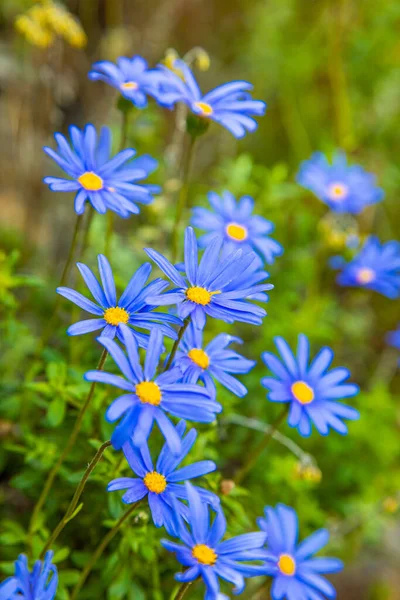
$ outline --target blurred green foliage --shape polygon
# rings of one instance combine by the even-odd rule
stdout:
[[[232,536],[253,528],[265,505],[280,501],[297,508],[303,537],[315,528],[326,526],[333,532],[329,553],[341,555],[350,566],[379,555],[394,569],[396,553],[392,556],[382,542],[393,521],[400,487],[399,408],[400,391],[396,352],[385,347],[385,333],[395,327],[399,318],[399,303],[364,291],[338,288],[327,262],[331,255],[348,252],[325,206],[293,182],[298,163],[316,149],[332,153],[336,147],[345,148],[356,162],[375,172],[387,196],[382,204],[369,208],[350,226],[363,236],[373,231],[384,240],[395,238],[400,229],[398,195],[400,190],[398,109],[400,45],[396,31],[400,18],[400,5],[387,0],[376,2],[277,0],[268,2],[237,0],[231,5],[213,5],[220,29],[202,30],[201,44],[211,52],[211,70],[198,76],[210,87],[231,78],[245,78],[255,83],[255,97],[266,99],[270,107],[257,132],[238,143],[215,125],[200,142],[190,195],[192,205],[206,205],[206,192],[228,189],[236,195],[253,195],[258,213],[276,223],[275,237],[286,249],[270,270],[273,289],[266,318],[261,328],[208,322],[206,340],[223,330],[243,337],[242,354],[258,361],[255,369],[242,379],[250,393],[241,400],[221,388],[217,391],[224,410],[218,425],[198,427],[200,434],[189,460],[215,459],[220,471],[207,477],[207,485],[221,495]],[[100,349],[92,335],[69,339],[64,331],[79,315],[64,300],[48,346],[41,348],[43,332],[54,310],[55,290],[73,226],[72,196],[52,196],[46,208],[51,235],[63,238],[61,247],[23,234],[18,224],[0,233],[0,389],[0,450],[2,527],[0,531],[1,571],[8,576],[19,553],[26,550],[28,519],[48,473],[65,444],[89,387],[81,377],[99,361]],[[276,419],[278,408],[267,402],[259,380],[266,372],[259,355],[273,348],[273,336],[282,335],[294,346],[300,331],[310,336],[314,353],[324,344],[335,349],[335,366],[346,365],[363,391],[353,400],[361,415],[360,421],[350,424],[348,437],[312,435],[307,441],[284,425],[280,431],[301,448],[274,442],[242,485],[228,493],[230,477],[262,434],[238,423],[241,415],[255,420],[260,428]],[[179,565],[158,543],[164,533],[152,527],[144,504],[111,544],[80,594],[79,599],[168,600],[177,588],[172,578]],[[153,105],[136,116],[129,132],[129,141],[140,153],[149,152],[162,162],[154,180],[163,185],[164,194],[129,222],[117,223],[110,258],[120,291],[136,268],[145,260],[144,245],[168,253],[177,179],[164,158],[175,118]],[[124,511],[119,493],[107,494],[105,485],[116,475],[130,475],[118,454],[109,448],[86,486],[81,512],[65,528],[54,548],[60,572],[59,600],[67,600],[87,560]],[[36,557],[65,510],[85,468],[102,441],[110,438],[111,429],[102,416],[115,391],[99,385],[75,447],[61,469],[33,536],[32,551]],[[358,599],[392,599],[391,587],[379,568],[359,583]],[[105,218],[95,215],[84,260],[92,268],[97,254],[104,251]],[[4,24],[11,28],[14,13],[31,5],[24,1],[19,8],[7,1],[1,11]],[[117,148],[120,124],[118,112],[112,109],[107,116]],[[313,468],[322,472],[322,479],[305,476],[304,455],[312,457]],[[96,116],[100,84],[90,83],[91,108]],[[250,582],[243,598],[258,598],[260,581]],[[187,37],[177,35],[167,42],[184,53]],[[85,288],[74,272],[69,283],[84,293]],[[193,599],[203,597],[199,586],[191,591]],[[349,598],[345,579],[339,597]],[[24,61],[29,61],[30,49],[25,47]],[[195,27],[196,14],[186,17]]]

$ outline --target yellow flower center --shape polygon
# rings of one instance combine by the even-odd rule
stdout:
[[[93,172],[86,172],[78,178],[78,182],[82,185],[82,187],[89,191],[100,191],[103,187],[103,179]]]
[[[290,555],[286,554],[282,554],[279,559],[278,563],[278,567],[283,574],[289,576],[293,576],[295,573],[296,569],[296,565],[295,561]]]
[[[203,369],[206,369],[209,365],[210,362],[209,357],[205,351],[199,348],[192,348],[188,353],[189,358],[198,366]]]
[[[138,397],[142,403],[147,403],[156,406],[160,405],[162,393],[159,387],[156,383],[148,381],[143,381],[136,385],[135,392]]]
[[[365,267],[359,269],[356,276],[357,281],[361,284],[367,284],[373,281],[375,277],[375,273],[372,269]]]
[[[106,322],[111,325],[117,326],[121,323],[127,324],[129,320],[129,314],[124,308],[116,307],[112,307],[105,310],[104,315],[103,315]]]
[[[217,559],[217,555],[213,549],[208,546],[204,544],[196,544],[192,549],[192,556],[200,563],[206,565],[214,565]]]
[[[161,474],[154,471],[146,474],[143,481],[148,490],[157,494],[161,494],[165,489],[167,485],[166,478]]]
[[[201,111],[202,115],[202,116],[207,117],[211,116],[213,112],[213,110],[211,106],[207,103],[199,101],[194,103],[194,106]]]
[[[226,232],[228,236],[236,241],[244,241],[248,236],[248,232],[247,228],[243,226],[233,222],[229,224],[228,224],[226,228]]]
[[[204,306],[209,304],[213,295],[221,293],[218,291],[210,292],[204,288],[198,286],[194,286],[186,289],[186,295],[187,299],[193,302]]]
[[[121,84],[121,89],[126,90],[137,90],[139,86],[138,85],[136,82],[132,81],[128,81]]]
[[[303,381],[298,381],[293,383],[291,387],[291,391],[295,398],[302,404],[307,404],[311,403],[314,399],[314,392],[312,388]]]
[[[341,200],[346,197],[347,193],[348,195],[348,190],[347,186],[341,183],[334,183],[330,185],[329,190],[329,194],[332,200]]]

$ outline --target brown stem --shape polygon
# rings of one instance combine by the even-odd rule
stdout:
[[[166,365],[164,371],[168,371],[171,366],[182,338],[189,324],[191,319],[190,314],[189,316],[185,318],[183,324],[178,333],[178,336],[174,344],[169,357]]]
[[[182,600],[182,599],[193,583],[193,581],[188,582],[184,583],[183,583],[181,587],[179,589],[174,599],[175,600]]]

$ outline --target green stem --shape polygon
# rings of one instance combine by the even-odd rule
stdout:
[[[47,551],[47,550],[51,548],[66,525],[73,517],[79,501],[87,481],[90,475],[98,463],[101,459],[104,452],[111,445],[111,441],[105,441],[100,447],[86,469],[77,488],[64,516],[60,521],[43,548],[39,558],[42,559]]]
[[[177,204],[175,217],[172,234],[172,263],[175,263],[177,258],[179,242],[179,231],[183,213],[186,206],[189,188],[189,179],[194,152],[196,137],[191,134],[188,149],[184,157],[184,161],[182,179],[182,187],[181,187]]]
[[[270,429],[264,436],[261,441],[255,449],[251,454],[248,459],[240,470],[239,470],[234,479],[236,485],[240,485],[240,484],[254,465],[255,465],[263,451],[267,448],[273,438],[273,435],[276,431],[286,416],[288,411],[288,406],[285,406],[284,409],[275,421],[271,425]]]
[[[141,502],[140,500],[133,504],[129,509],[118,521],[103,539],[103,540],[91,557],[87,563],[71,595],[71,600],[76,600],[78,594],[97,561],[101,556],[105,549],[115,536],[123,524],[129,517]]]
[[[166,365],[164,371],[168,371],[171,366],[180,343],[185,332],[189,324],[191,319],[190,314],[189,316],[185,318],[183,324],[178,333],[178,336],[174,344]]]
[[[174,599],[175,600],[182,600],[182,599],[193,583],[193,581],[188,582],[184,583],[183,583],[181,587],[179,589]]]
[[[54,481],[65,459],[68,455],[74,444],[81,428],[82,422],[93,396],[96,384],[96,382],[92,382],[87,398],[79,412],[73,429],[65,447],[59,458],[49,474],[46,481],[41,494],[33,510],[29,526],[29,534],[30,546],[31,544],[31,539],[34,531],[37,518],[48,496]],[[108,354],[107,350],[104,349],[97,366],[97,370],[102,370]]]
[[[105,246],[104,253],[106,257],[109,257],[111,249],[111,245],[114,227],[114,219],[115,215],[112,210],[108,210],[106,218],[106,224]],[[128,134],[129,118],[132,110],[121,110],[122,117],[120,134],[120,138],[119,151],[122,151],[125,147],[127,142]]]
[[[59,287],[63,287],[67,282],[73,261],[77,246],[79,236],[83,222],[83,215],[78,215],[76,221],[68,256],[63,271],[59,285]],[[58,293],[57,295],[53,313],[44,330],[43,335],[39,343],[36,355],[40,354],[41,350],[47,343],[54,329],[54,325],[57,317],[62,297]]]
[[[78,215],[76,221],[72,240],[69,252],[65,266],[62,275],[59,285],[60,288],[65,285],[67,281],[74,257],[78,241],[80,231],[82,227],[83,223],[83,219],[84,215]]]
[[[85,225],[83,234],[83,238],[80,255],[81,259],[83,259],[84,254],[85,254],[89,244],[89,239],[90,231],[94,216],[95,212],[95,211],[91,205],[89,205],[87,209],[88,213]]]

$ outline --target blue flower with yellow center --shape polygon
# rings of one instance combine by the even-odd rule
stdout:
[[[0,596],[1,600],[53,600],[56,594],[58,583],[58,577],[57,568],[52,563],[53,551],[48,551],[45,556],[43,562],[39,560],[35,563],[31,573],[29,570],[27,558],[24,554],[21,554],[15,564],[15,575],[10,577],[0,584]]]
[[[373,236],[368,238],[360,252],[356,255],[354,259],[345,265],[337,278],[337,282],[341,285],[345,286],[360,287],[373,290],[380,293],[388,298],[395,299],[400,296],[400,243],[397,241],[391,241],[381,244],[377,237]]]
[[[125,218],[132,214],[140,213],[137,204],[150,204],[153,200],[153,195],[160,191],[159,186],[139,183],[157,168],[157,161],[146,154],[132,161],[136,151],[130,148],[122,150],[111,159],[111,132],[107,127],[103,127],[98,137],[94,125],[88,124],[82,131],[73,125],[69,128],[71,143],[60,132],[54,135],[58,148],[58,153],[46,146],[44,150],[73,180],[55,177],[45,177],[44,181],[52,191],[77,192],[75,198],[75,210],[77,214],[83,214],[85,207],[85,202],[89,201],[95,210],[102,214],[110,210]]]
[[[367,206],[381,201],[384,196],[383,190],[376,186],[376,177],[372,174],[367,172],[359,165],[348,165],[345,153],[341,152],[336,153],[331,165],[323,154],[318,152],[312,155],[310,159],[302,163],[296,181],[303,187],[311,191],[334,212],[358,214]]]
[[[206,586],[204,598],[208,600],[221,600],[219,578],[229,582],[235,585],[234,594],[240,594],[245,588],[245,577],[251,577],[264,574],[264,567],[247,563],[264,560],[267,554],[263,548],[266,538],[266,534],[262,532],[249,533],[237,536],[221,542],[226,530],[226,521],[222,509],[217,510],[215,518],[211,524],[210,506],[202,500],[201,494],[188,482],[186,484],[189,509],[185,519],[176,510],[176,516],[178,535],[183,544],[161,539],[162,545],[168,550],[175,553],[178,561],[187,569],[183,572],[175,575],[175,579],[181,582],[188,582],[201,578]],[[186,526],[185,520],[187,520],[189,527]]]
[[[58,293],[89,313],[95,315],[97,318],[80,321],[70,326],[66,332],[70,335],[79,335],[103,329],[101,336],[113,338],[117,335],[121,339],[121,325],[130,325],[137,341],[140,346],[147,347],[148,335],[136,329],[150,330],[155,327],[160,328],[163,334],[176,340],[177,334],[170,324],[181,326],[182,322],[179,318],[169,314],[153,312],[155,306],[148,306],[147,297],[155,293],[160,293],[168,284],[160,279],[145,285],[153,267],[148,263],[143,264],[132,277],[121,297],[117,300],[116,288],[111,267],[105,256],[98,255],[98,265],[102,286],[91,270],[85,265],[81,263],[76,264],[85,282],[95,301],[94,302],[73,289],[65,287],[56,288]]]
[[[244,196],[236,202],[235,198],[229,191],[224,191],[221,196],[212,191],[207,195],[213,211],[198,206],[193,210],[192,225],[209,232],[199,238],[200,247],[206,247],[216,233],[224,238],[224,253],[227,254],[239,248],[246,250],[252,250],[262,257],[267,263],[273,263],[276,256],[280,256],[283,252],[282,246],[268,235],[274,230],[274,225],[266,219],[257,215],[252,215],[254,207],[254,200],[249,196]]]
[[[179,382],[182,372],[176,367],[157,375],[156,373],[163,350],[162,332],[156,327],[151,332],[143,369],[140,362],[137,343],[133,332],[125,325],[121,325],[122,338],[127,354],[123,352],[117,343],[108,338],[102,337],[97,339],[108,351],[121,371],[124,377],[101,371],[90,371],[85,374],[85,379],[109,384],[128,392],[114,400],[106,412],[106,421],[113,423],[122,419],[115,429],[111,439],[114,449],[120,449],[131,438],[135,446],[140,447],[147,439],[156,421],[172,453],[178,455],[182,450],[181,438],[166,413],[176,417],[197,422],[209,423],[215,420],[216,416],[222,409],[221,405],[210,398],[206,390],[201,386]]]
[[[141,109],[146,107],[148,103],[147,98],[148,95],[158,98],[160,94],[160,86],[166,83],[166,77],[162,72],[157,69],[149,69],[147,62],[143,57],[136,55],[131,58],[125,57],[119,57],[116,64],[109,61],[100,61],[93,64],[92,69],[88,75],[91,80],[96,81],[102,81],[115,88],[127,99],[131,101],[137,108]]]
[[[177,468],[190,451],[197,437],[197,432],[192,428],[184,438],[186,424],[181,420],[175,429],[181,440],[181,452],[177,455],[172,454],[166,442],[160,453],[155,468],[146,442],[139,448],[135,447],[130,440],[123,445],[123,452],[136,478],[125,477],[117,478],[108,484],[108,491],[127,490],[121,500],[127,504],[135,503],[147,496],[148,501],[154,523],[156,527],[164,526],[169,534],[174,536],[178,536],[174,514],[173,499],[187,500],[186,488],[181,482],[203,476],[216,470],[216,466],[213,461],[205,460],[190,464],[177,470]],[[215,494],[199,487],[195,487],[203,501],[215,507],[219,506],[219,499]],[[179,502],[175,505],[186,513],[186,507]]]
[[[221,333],[214,338],[210,343],[203,348],[203,332],[190,324],[181,341],[174,364],[180,368],[183,374],[182,381],[189,383],[196,383],[201,380],[212,398],[216,398],[216,390],[214,379],[236,395],[242,397],[248,393],[245,386],[231,374],[246,374],[255,366],[256,362],[245,358],[236,352],[227,348],[233,343],[243,343],[240,338]]]
[[[203,95],[190,68],[182,61],[176,59],[174,66],[182,73],[183,79],[173,71],[162,65],[158,66],[167,77],[171,89],[165,88],[163,92],[163,100],[166,105],[170,105],[180,102],[185,103],[193,114],[205,120],[213,120],[227,129],[237,138],[243,138],[247,131],[251,132],[255,131],[258,125],[253,116],[261,116],[265,114],[266,106],[265,102],[252,99],[250,92],[254,87],[249,83],[244,81],[236,81],[222,85]]]
[[[320,575],[340,572],[343,568],[343,563],[338,559],[312,556],[328,543],[330,533],[324,529],[318,530],[298,545],[298,519],[295,511],[291,508],[279,503],[276,508],[265,507],[265,518],[258,518],[259,527],[267,534],[268,555],[265,565],[265,574],[273,577],[271,595],[273,600],[322,600],[326,597],[331,599],[336,597],[336,592],[332,584]]]
[[[145,249],[148,255],[177,287],[162,295],[148,297],[149,302],[157,306],[177,304],[179,317],[184,318],[190,315],[195,327],[203,330],[207,315],[213,318],[221,319],[229,323],[236,321],[247,322],[259,326],[267,312],[263,309],[248,302],[249,298],[259,293],[273,288],[272,284],[261,284],[253,285],[251,282],[254,272],[252,265],[257,258],[253,252],[244,252],[241,248],[222,259],[220,255],[224,240],[219,236],[215,236],[206,249],[199,264],[197,241],[193,229],[188,227],[185,233],[185,251],[184,255],[186,278],[160,253],[152,249]]]
[[[269,390],[268,397],[269,401],[289,404],[289,411],[288,424],[298,430],[301,435],[306,437],[310,435],[313,424],[321,435],[327,435],[332,428],[342,435],[347,434],[347,426],[341,419],[355,420],[359,418],[359,414],[357,410],[336,400],[355,396],[359,390],[357,385],[345,382],[351,374],[344,366],[327,371],[333,359],[333,352],[329,347],[322,348],[309,366],[309,343],[307,337],[301,334],[298,339],[297,356],[295,357],[290,348],[283,338],[275,337],[275,343],[282,359],[280,360],[270,352],[263,353],[262,357],[266,365],[275,376],[262,378],[262,385]]]

